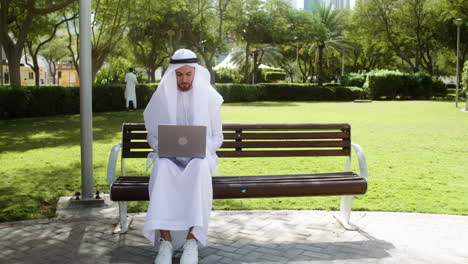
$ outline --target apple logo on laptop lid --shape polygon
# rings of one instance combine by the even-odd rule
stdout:
[[[183,136],[178,139],[178,144],[182,146],[186,145],[188,142],[188,141],[187,137]]]

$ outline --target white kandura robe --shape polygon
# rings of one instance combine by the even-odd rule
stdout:
[[[148,209],[143,231],[144,236],[159,247],[160,230],[171,230],[172,242],[175,251],[185,243],[189,228],[193,226],[192,233],[201,245],[206,246],[209,219],[211,213],[213,196],[211,175],[217,172],[217,160],[216,151],[223,143],[222,125],[219,107],[210,111],[211,133],[207,133],[207,153],[205,158],[201,159],[177,158],[177,160],[172,159],[155,157],[149,184],[150,203]],[[191,91],[185,92],[177,91],[177,125],[193,125],[193,116],[188,107]],[[157,150],[157,139],[155,135],[148,134],[148,141],[153,150]]]
[[[137,82],[137,78],[135,74],[131,72],[130,72],[125,75],[126,88],[125,90],[126,108],[130,107],[129,106],[129,101],[133,101],[133,105],[135,109],[137,108],[136,93],[135,89]]]

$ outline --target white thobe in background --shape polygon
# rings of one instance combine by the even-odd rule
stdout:
[[[137,82],[137,78],[135,74],[131,72],[130,72],[125,75],[126,88],[125,90],[126,108],[130,107],[129,106],[129,101],[132,101],[135,109],[137,108],[136,93],[135,89]]]

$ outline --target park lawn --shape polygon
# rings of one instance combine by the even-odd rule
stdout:
[[[468,114],[454,108],[453,103],[424,101],[375,101],[371,103],[277,102],[262,102],[227,104],[222,107],[223,123],[316,123],[347,122],[352,125],[352,142],[360,144],[366,154],[369,170],[368,194],[355,197],[353,210],[413,212],[468,215]],[[0,221],[7,221],[54,217],[56,200],[60,197],[70,195],[80,190],[80,130],[79,115],[32,118],[0,121]],[[344,171],[345,158],[341,157],[269,158],[220,159],[219,175],[245,175],[302,173]],[[112,146],[120,141],[120,131],[122,122],[142,122],[142,110],[126,112],[95,113],[93,118],[94,136],[93,154],[95,186],[101,191],[108,193],[108,186],[105,180],[108,154]],[[313,209],[336,210],[339,206],[339,197],[301,197],[293,198],[214,200],[214,209],[232,210],[243,209]],[[127,175],[148,174],[144,169],[145,159],[126,161]],[[131,202],[129,211],[136,212],[145,211],[147,202]],[[358,173],[357,161],[353,158],[352,170]]]

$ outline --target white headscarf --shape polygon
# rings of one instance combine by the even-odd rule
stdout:
[[[175,70],[183,66],[187,65],[195,68],[195,75],[192,84],[192,89],[190,101],[190,107],[189,112],[194,114],[191,125],[207,126],[207,136],[211,136],[211,126],[210,117],[213,112],[218,110],[223,101],[222,96],[210,85],[210,74],[208,70],[196,62],[197,58],[195,53],[187,49],[179,49],[173,55],[169,66],[162,78],[156,90],[144,111],[144,118],[146,130],[150,133],[157,136],[159,124],[175,125],[177,118],[177,92],[178,88]]]

